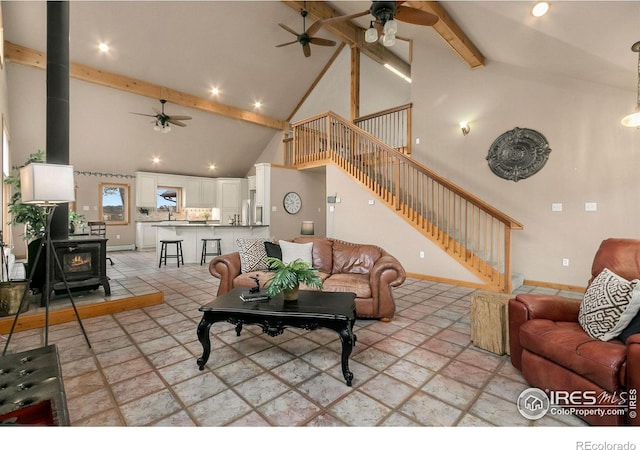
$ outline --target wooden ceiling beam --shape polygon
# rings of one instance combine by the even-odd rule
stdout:
[[[480,51],[437,1],[406,1],[405,5],[428,12],[435,15],[439,18],[438,22],[432,27],[459,56],[472,68],[483,67],[485,59]],[[364,40],[364,29],[348,21],[322,26],[351,46],[356,45],[360,48],[361,52],[381,64],[389,63],[406,75],[410,77],[410,65],[380,44],[367,44]],[[326,19],[342,15],[325,2],[321,1],[304,2],[300,1],[282,1],[286,4],[297,11],[305,8],[315,20]]]
[[[405,5],[428,12],[439,17],[439,21],[432,27],[462,59],[472,68],[476,68],[483,67],[485,59],[481,52],[471,41],[437,1],[407,1]]]
[[[284,121],[227,105],[151,83],[72,62],[70,66],[70,77],[91,83],[155,99],[165,99],[169,102],[178,105],[224,116],[228,118],[240,120],[279,130],[288,130],[288,123]],[[35,68],[46,70],[46,53],[41,52],[5,41],[4,46],[5,58],[16,63]]]

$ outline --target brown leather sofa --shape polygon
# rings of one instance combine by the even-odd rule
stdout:
[[[610,395],[625,396],[638,391],[640,387],[640,334],[631,334],[624,343],[618,339],[603,341],[592,338],[586,333],[578,322],[581,299],[574,299],[551,295],[518,294],[509,304],[509,326],[511,359],[513,366],[520,370],[530,385],[546,391],[594,392],[594,396]],[[588,286],[603,269],[607,268],[627,280],[640,279],[640,239],[605,239],[601,244],[594,258]],[[640,425],[640,419],[633,410],[629,410],[623,415],[577,414],[592,425]],[[581,400],[588,404],[590,399]]]
[[[406,278],[405,270],[397,259],[381,248],[373,245],[351,243],[329,238],[311,237],[299,237],[289,241],[297,243],[313,242],[312,265],[318,269],[318,274],[323,280],[323,290],[330,292],[355,292],[356,314],[358,318],[371,318],[390,320],[395,315],[395,305],[392,288],[401,285]],[[265,271],[241,273],[241,260],[238,251],[213,258],[209,265],[209,272],[220,281],[217,296],[223,295],[234,287],[255,287],[255,282],[251,277],[258,275],[262,286],[270,277],[270,273]]]

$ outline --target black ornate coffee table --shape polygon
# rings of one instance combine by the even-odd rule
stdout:
[[[353,331],[355,321],[355,293],[342,292],[300,291],[298,301],[284,301],[281,294],[268,300],[249,302],[243,302],[239,295],[247,289],[236,288],[198,309],[204,313],[197,329],[197,336],[203,347],[203,355],[196,361],[201,371],[209,358],[211,348],[209,330],[213,323],[225,321],[236,325],[236,334],[240,335],[243,325],[259,325],[267,335],[274,336],[281,335],[286,327],[294,327],[309,330],[324,328],[334,330],[339,334],[342,344],[342,372],[348,386],[352,385],[353,373],[349,371],[348,360],[357,339]]]

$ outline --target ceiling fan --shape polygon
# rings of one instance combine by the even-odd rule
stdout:
[[[187,125],[180,121],[193,119],[192,117],[183,115],[170,115],[165,114],[164,107],[166,100],[164,99],[160,99],[161,107],[161,111],[154,107],[152,109],[157,114],[150,114],[138,113],[132,112],[132,114],[141,115],[155,118],[156,119],[150,123],[154,123],[154,130],[159,131],[166,133],[171,130],[170,125],[171,124],[182,127]]]
[[[382,34],[382,44],[389,47],[395,43],[395,37],[397,30],[397,24],[395,20],[423,26],[433,26],[438,20],[437,16],[422,10],[402,5],[406,1],[373,1],[369,9],[358,13],[331,18],[322,20],[322,25],[331,24],[349,20],[370,14],[375,18],[371,22],[370,27],[365,33],[365,41],[368,43],[374,43],[378,41],[379,34]]]
[[[308,12],[302,8],[301,13],[303,20],[303,31],[300,35],[282,23],[277,24],[282,28],[296,36],[296,40],[275,46],[278,47],[283,47],[298,42],[302,45],[304,56],[309,57],[311,53],[310,44],[325,46],[335,46],[336,42],[331,40],[315,37],[314,36],[321,28],[324,22],[320,21],[316,21],[307,30],[305,21]]]

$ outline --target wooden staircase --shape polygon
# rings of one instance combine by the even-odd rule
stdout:
[[[333,163],[363,186],[426,237],[432,241],[485,282],[487,290],[511,292],[511,230],[524,229],[521,224],[470,193],[459,187],[345,119],[332,112],[327,112],[292,124],[292,132],[289,139],[285,139],[285,165],[302,169]]]

